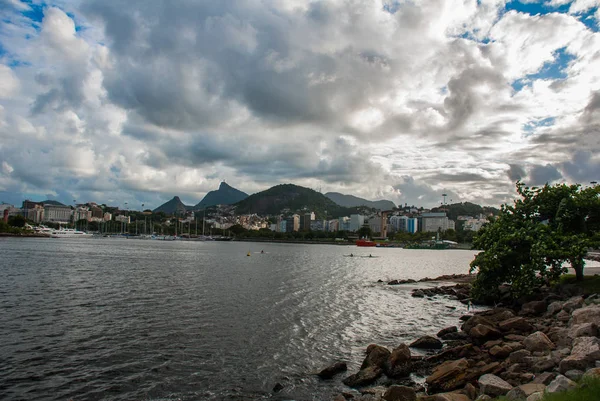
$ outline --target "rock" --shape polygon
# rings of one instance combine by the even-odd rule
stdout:
[[[594,337],[598,335],[598,329],[596,323],[582,323],[580,324],[576,324],[571,327],[568,331],[568,337],[572,338],[583,337]]]
[[[468,362],[466,358],[453,361],[448,361],[434,368],[432,374],[425,379],[431,391],[451,391],[464,385],[465,381],[466,371],[468,367]]]
[[[448,327],[441,330],[437,333],[437,337],[444,338],[445,335],[452,333],[456,333],[458,330],[459,329],[455,326],[450,326],[452,327]]]
[[[478,397],[477,397],[475,401],[487,401],[492,400],[492,397],[491,397],[487,395],[483,394]]]
[[[374,344],[372,344],[367,347],[367,355],[362,364],[360,368],[361,370],[372,366],[376,366],[383,369],[391,353],[387,348]]]
[[[600,322],[600,305],[593,305],[575,310],[572,314],[572,317],[568,325],[572,327],[572,326],[583,323],[596,323]]]
[[[281,383],[276,383],[272,390],[272,391],[276,393],[281,391],[284,387]]]
[[[553,372],[545,372],[536,376],[534,380],[533,379],[533,383],[538,384],[542,384],[547,385],[551,382],[556,378],[557,374]]]
[[[556,319],[562,322],[566,322],[570,320],[571,319],[571,315],[567,312],[563,310],[562,310],[556,315]]]
[[[503,332],[524,333],[529,333],[533,331],[533,326],[527,322],[527,320],[522,317],[515,317],[502,321],[498,324],[498,328]]]
[[[538,331],[527,336],[523,342],[524,346],[525,344],[526,349],[532,352],[539,351],[548,351],[556,347],[552,342],[543,332]]]
[[[511,310],[506,308],[497,308],[484,312],[479,315],[484,316],[494,323],[497,323],[515,317],[515,313]]]
[[[509,356],[509,359],[511,363],[521,363],[525,362],[527,358],[531,356],[531,352],[525,349],[520,350],[512,352]]]
[[[346,385],[350,387],[359,387],[364,386],[370,384],[374,382],[382,375],[383,371],[382,369],[376,366],[369,366],[369,367],[362,369],[358,372],[344,379],[343,382]]]
[[[500,346],[496,345],[489,350],[489,354],[494,357],[497,358],[506,358],[514,350],[508,345]]]
[[[412,361],[411,352],[409,348],[406,344],[402,344],[394,349],[391,353],[389,357],[385,366],[385,370],[387,375],[392,378],[397,377],[402,377],[407,376],[410,374],[412,366]]]
[[[339,394],[334,397],[333,401],[346,401],[346,399],[343,394]]]
[[[547,306],[545,301],[532,301],[524,304],[521,308],[519,315],[530,316],[537,316],[542,314],[546,312]]]
[[[546,388],[546,393],[553,393],[565,391],[571,388],[576,387],[576,383],[562,375],[558,375]]]
[[[550,304],[547,309],[547,315],[549,315],[551,316],[562,310],[563,304],[563,302],[557,301],[555,301]]]
[[[562,309],[568,313],[570,313],[577,309],[581,308],[584,304],[584,298],[580,296],[576,296],[571,298],[564,303]]]
[[[527,397],[532,394],[538,392],[543,393],[546,387],[546,385],[545,384],[537,383],[529,383],[521,385],[518,387],[524,392]]]
[[[425,293],[421,290],[419,289],[412,291],[412,297],[424,298],[425,297]]]
[[[564,373],[570,370],[581,370],[585,371],[587,367],[592,365],[595,361],[600,359],[600,340],[596,337],[579,337],[574,340],[572,350],[570,355],[562,360],[559,367],[561,373]]]
[[[485,394],[495,397],[504,395],[510,391],[514,387],[499,377],[492,374],[485,374],[479,378],[478,382],[479,382],[480,391]]]
[[[500,366],[500,362],[491,362],[493,363],[486,364],[470,369],[466,377],[468,381],[476,379],[486,374],[492,373],[496,373],[496,372]]]
[[[539,392],[536,392],[527,397],[526,401],[542,401],[543,399],[543,393]]]
[[[411,342],[410,347],[421,349],[441,349],[443,346],[442,342],[436,338],[435,338],[431,336],[423,336],[412,343]]]
[[[454,392],[457,393],[463,394],[465,395],[471,400],[476,398],[478,394],[478,389],[470,383],[467,383],[463,389]]]
[[[490,349],[496,346],[502,345],[503,343],[504,342],[500,339],[498,340],[490,340],[483,344],[483,348]]]
[[[392,385],[387,389],[382,398],[387,401],[416,401],[417,396],[415,390],[410,387],[396,385]]]
[[[525,336],[514,334],[508,334],[503,337],[508,341],[515,342],[520,342],[524,340],[525,338]]]
[[[470,329],[469,334],[472,338],[482,341],[492,339],[500,338],[504,335],[500,331],[490,326],[482,324],[478,324]]]
[[[564,373],[564,375],[568,378],[574,381],[577,381],[581,379],[584,374],[584,371],[578,370],[570,370]]]
[[[600,379],[600,368],[596,367],[597,368],[591,368],[586,371],[583,376],[583,378],[595,378]]]
[[[551,341],[555,344],[560,347],[571,347],[572,339],[569,335],[569,331],[567,328],[553,327],[546,333]]]
[[[521,400],[527,398],[527,395],[519,387],[515,387],[509,391],[506,395],[506,399],[511,400]]]
[[[329,379],[336,375],[337,374],[343,372],[347,370],[347,366],[346,363],[342,362],[338,362],[322,370],[317,374],[320,378],[325,379]]]
[[[463,325],[461,329],[467,333],[469,333],[472,328],[480,324],[482,324],[490,327],[494,327],[496,325],[491,321],[483,316],[477,315],[470,317]]]
[[[556,360],[552,358],[548,358],[542,357],[532,364],[532,370],[537,373],[538,372],[550,371],[551,370],[557,365],[560,360],[560,359]]]
[[[429,396],[419,397],[417,401],[471,401],[471,399],[466,395],[458,393],[453,392],[451,393],[442,393]]]

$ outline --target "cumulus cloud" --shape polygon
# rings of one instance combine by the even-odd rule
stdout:
[[[248,193],[286,182],[373,198],[435,206],[444,192],[454,199],[496,204],[513,197],[516,178],[537,182],[590,179],[597,167],[600,77],[600,36],[581,20],[597,3],[576,0],[565,13],[554,9],[562,0],[553,0],[549,12],[538,15],[506,10],[504,0],[431,0],[414,2],[339,0],[325,2],[275,1],[202,2],[183,0],[178,2],[130,0],[48,1],[46,5],[12,0],[3,2],[5,17],[0,23],[0,190],[4,194],[51,194],[58,197],[156,206],[176,194],[192,205],[223,179]]]

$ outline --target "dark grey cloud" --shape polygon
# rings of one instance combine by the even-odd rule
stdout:
[[[520,180],[524,177],[526,176],[526,172],[524,168],[521,166],[517,164],[509,164],[509,170],[507,171],[507,175],[511,182],[516,182]]]
[[[534,185],[538,186],[543,185],[547,183],[551,184],[558,180],[563,179],[562,175],[558,169],[554,166],[550,164],[544,165],[535,165],[530,168],[528,178],[527,185]]]

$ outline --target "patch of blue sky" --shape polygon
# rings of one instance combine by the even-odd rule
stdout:
[[[31,0],[22,0],[22,3],[28,4],[29,10],[21,11],[21,14],[29,19],[33,22],[41,23],[43,19],[44,15],[44,9],[47,5],[43,2],[39,3]]]
[[[540,1],[533,3],[525,3],[518,0],[512,0],[507,3],[505,7],[506,11],[514,10],[522,13],[526,13],[531,15],[535,15],[540,14],[542,15],[554,12],[559,12],[563,13],[568,11],[569,7],[569,4],[564,4],[557,7],[549,5],[546,1]]]
[[[395,0],[390,0],[392,1],[384,1],[383,8],[383,9],[391,14],[394,14],[400,7],[400,2]]]
[[[532,135],[536,132],[537,128],[544,127],[549,127],[554,125],[555,121],[555,117],[549,117],[545,118],[536,120],[532,120],[523,125],[523,130],[526,137]]]
[[[533,74],[530,74],[524,77],[514,81],[511,85],[516,92],[520,91],[524,86],[531,86],[532,82],[539,79],[546,80],[556,80],[565,79],[567,76],[566,69],[571,62],[576,58],[574,55],[567,53],[566,46],[562,48],[558,49],[554,52],[554,60],[545,63],[539,71]]]
[[[598,8],[592,8],[582,13],[579,13],[575,15],[578,19],[581,22],[589,29],[595,32],[599,32],[599,21],[596,19],[595,14]]]

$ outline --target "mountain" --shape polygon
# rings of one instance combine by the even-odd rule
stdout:
[[[279,214],[285,209],[289,209],[291,213],[314,212],[318,219],[333,218],[348,215],[356,212],[356,210],[340,206],[324,195],[311,189],[291,184],[282,184],[273,187],[261,192],[251,195],[245,199],[235,204],[237,214],[243,214],[256,213],[260,215],[274,215]]]
[[[153,210],[154,213],[162,212],[168,215],[179,214],[184,214],[188,208],[183,203],[177,195],[174,198]]]
[[[365,206],[376,209],[383,210],[391,210],[397,206],[391,201],[387,200],[371,201],[351,195],[347,195],[336,192],[329,192],[324,195],[339,205],[345,207],[350,207]]]
[[[62,206],[66,206],[66,205],[58,201],[52,200],[46,200],[38,203],[41,203],[42,205],[49,204],[47,205]]]
[[[228,205],[236,203],[247,198],[248,194],[245,193],[230,186],[224,182],[221,182],[218,190],[211,191],[207,193],[205,197],[198,204],[193,207],[194,210],[201,209],[211,206],[222,204]]]
[[[489,214],[497,215],[499,213],[499,209],[492,207],[486,206],[482,206],[469,202],[463,202],[459,203],[449,204],[444,207],[438,207],[431,209],[433,213],[434,212],[446,212],[449,219],[456,221],[458,216],[469,216],[477,218],[479,214],[483,214],[485,217]]]

